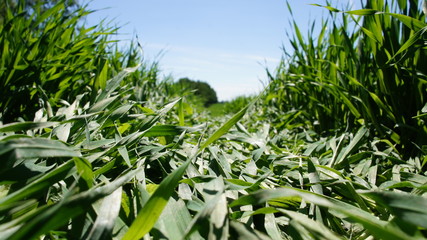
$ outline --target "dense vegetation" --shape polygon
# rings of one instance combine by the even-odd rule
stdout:
[[[364,9],[345,12],[326,5],[332,14],[319,26],[321,33],[317,38],[311,30],[306,36],[300,32],[297,24],[293,23],[292,52],[285,49],[283,61],[276,73],[270,73],[270,85],[257,97],[236,99],[227,106],[236,114],[214,118],[194,108],[196,104],[191,92],[180,96],[175,84],[159,79],[157,64],[143,61],[137,44],[131,45],[128,51],[120,51],[107,37],[116,30],[101,25],[87,28],[79,21],[90,12],[84,9],[70,10],[62,1],[47,10],[41,5],[25,6],[25,1],[18,1],[16,7],[6,9],[0,28],[0,158],[3,164],[0,170],[0,239],[298,239],[423,239],[427,238],[426,164],[427,70],[425,66],[427,49],[425,16],[418,1],[375,1],[369,1]]]
[[[182,78],[177,81],[177,82],[173,84],[173,88],[179,91],[177,92],[181,94],[185,92],[192,92],[192,94],[198,99],[193,99],[196,101],[201,103],[205,107],[207,107],[213,104],[218,103],[217,95],[215,91],[208,83],[201,81],[195,81],[188,78]]]

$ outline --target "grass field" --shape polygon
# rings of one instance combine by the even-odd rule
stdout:
[[[425,239],[427,235],[427,152],[427,67],[427,34],[426,13],[422,11],[421,1],[387,1],[371,0],[364,9],[349,11],[325,4],[332,14],[321,23],[319,36],[301,33],[294,21],[290,41],[294,49],[284,49],[283,60],[276,72],[269,73],[269,85],[259,96],[241,97],[230,102],[211,106],[207,111],[200,111],[197,99],[189,93],[177,95],[170,81],[160,79],[157,64],[144,61],[137,42],[124,52],[107,37],[117,29],[101,25],[90,27],[79,24],[89,12],[81,8],[69,11],[62,1],[47,10],[41,5],[29,7],[22,1],[8,7],[0,22],[0,152],[0,239],[297,239]]]

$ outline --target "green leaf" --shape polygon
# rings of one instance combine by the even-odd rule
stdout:
[[[159,126],[154,126],[150,128],[147,132],[145,132],[144,136],[149,137],[168,136],[174,136],[179,135],[183,132],[185,128],[179,126],[171,125],[157,125]]]
[[[12,132],[25,131],[30,130],[43,128],[47,128],[59,125],[59,123],[57,122],[20,122],[16,123],[12,123],[4,125],[0,127],[0,133],[5,132]]]
[[[230,224],[230,229],[231,227],[230,234],[230,239],[243,240],[271,240],[271,238],[270,238],[263,233],[251,228],[248,226],[240,222],[235,221],[231,221]]]
[[[10,205],[20,200],[32,197],[43,191],[45,191],[55,183],[64,179],[76,170],[73,170],[74,164],[71,160],[54,169],[48,173],[43,175],[39,178],[16,191],[0,199],[0,210],[9,208],[9,204]]]
[[[325,6],[317,4],[309,4],[311,5],[325,8],[332,12],[339,12],[341,11],[337,9],[330,6]]]
[[[3,159],[3,161],[14,162],[21,159],[40,158],[67,157],[81,157],[80,152],[73,149],[67,146],[60,141],[41,138],[18,138],[2,142],[0,142],[0,155]]]
[[[358,10],[346,11],[345,13],[356,15],[364,16],[377,14],[378,12],[377,10],[371,9],[362,9]]]
[[[315,221],[315,220],[309,218],[307,215],[296,212],[285,210],[279,209],[279,211],[290,217],[293,221],[291,224],[297,224],[308,230],[314,237],[313,239],[318,239],[339,240],[344,239],[346,238],[339,237],[336,233],[332,232],[329,228],[324,225],[319,221]]]
[[[373,191],[368,192],[363,192],[362,195],[368,196],[376,201],[376,202],[390,210],[392,214],[406,222],[423,228],[427,228],[427,199],[421,196],[413,195],[406,193],[401,192]]]
[[[77,157],[73,158],[78,172],[82,178],[86,183],[88,188],[91,188],[93,184],[94,177],[92,169],[92,166],[90,162],[83,158],[75,158]]]
[[[269,213],[265,215],[265,225],[266,231],[271,238],[274,239],[283,239],[283,237],[280,231],[275,219],[275,215],[273,213]]]
[[[97,217],[87,238],[93,240],[110,239],[112,235],[112,231],[115,224],[115,221],[118,217],[121,205],[122,195],[122,187],[120,187],[110,195],[104,198],[100,206],[97,210]]]
[[[173,240],[178,240],[183,239],[184,234],[186,229],[189,225],[192,219],[192,217],[185,203],[182,199],[175,200],[174,198],[170,198],[158,221],[155,226],[166,238]],[[201,236],[197,234],[193,234],[189,239],[201,239]]]
[[[255,100],[242,109],[237,113],[222,126],[209,137],[201,146],[199,150],[200,153],[204,148],[205,148],[215,141],[228,132],[230,128],[236,124],[246,113],[246,112],[249,108],[256,100],[255,98]]]
[[[198,230],[206,233],[201,235],[206,238],[209,238],[207,232],[215,231],[215,236],[221,236],[220,239],[225,239],[228,234],[228,222],[226,218],[228,211],[226,197],[224,193],[224,185],[222,177],[219,177],[207,183],[203,184],[202,194],[206,202],[187,227],[184,239],[187,239],[194,232]],[[208,226],[212,229],[200,229],[204,226]]]
[[[88,111],[88,113],[92,113],[101,111],[108,107],[108,106],[116,100],[119,96],[117,96],[119,95],[115,96],[100,100],[101,101],[97,102],[93,105],[92,105]]]
[[[396,122],[396,117],[394,115],[393,111],[391,109],[389,104],[383,102],[378,96],[378,95],[372,92],[369,92],[369,93],[371,97],[375,102],[385,113],[386,114],[395,122]]]
[[[104,66],[103,66],[101,71],[97,77],[95,81],[95,88],[96,90],[100,89],[104,89],[106,86],[108,75],[108,73],[109,63],[107,59],[104,63]]]
[[[179,126],[183,126],[185,125],[185,121],[184,106],[183,100],[182,98],[179,102],[178,109],[179,125]]]
[[[397,56],[407,50],[417,42],[421,40],[422,40],[423,36],[426,32],[427,30],[427,26],[423,28],[414,33],[399,49],[392,58],[388,60],[386,64],[390,64]]]
[[[142,209],[138,214],[136,218],[124,236],[123,240],[141,239],[144,235],[150,231],[158,219],[166,205],[170,196],[171,196],[182,177],[186,169],[189,165],[191,161],[190,157],[185,163],[166,177],[160,184],[156,190]]]
[[[419,31],[424,28],[426,27],[426,23],[419,20],[406,15],[393,13],[385,13],[383,14],[389,15],[399,20],[409,28],[415,31]]]
[[[131,164],[129,156],[128,151],[125,145],[123,146],[118,147],[118,149],[117,149],[120,155],[121,155],[128,167],[131,167]]]
[[[25,239],[35,239],[51,230],[55,230],[69,222],[72,219],[89,211],[89,209],[94,202],[107,196],[108,196],[125,184],[138,173],[141,169],[129,171],[112,182],[100,187],[90,189],[84,192],[74,195],[70,195],[74,192],[70,192],[64,196],[62,200],[58,203],[53,205],[46,205],[34,212],[29,213],[32,217],[26,220],[29,220],[21,223],[20,222],[16,223],[18,228],[14,229],[16,231],[10,239],[14,240]],[[113,204],[117,204],[117,196],[113,195],[115,203]],[[110,217],[117,211],[113,208],[112,210]],[[109,226],[108,222],[105,227]]]
[[[258,205],[260,204],[276,198],[294,196],[298,196],[302,198],[306,201],[328,209],[333,214],[339,217],[345,216],[352,221],[360,224],[370,232],[370,233],[378,238],[385,239],[399,239],[403,240],[408,239],[413,239],[397,227],[389,225],[387,221],[380,220],[376,217],[365,211],[359,208],[339,200],[317,194],[307,191],[299,189],[287,187],[271,190],[260,190],[251,194],[242,197],[234,201],[230,205],[230,207],[234,207],[248,205]]]
[[[397,1],[400,9],[402,10],[406,9],[407,5],[407,1],[405,0],[399,0]]]
[[[358,146],[360,142],[365,136],[368,132],[368,129],[365,127],[361,127],[355,135],[351,141],[348,145],[348,146],[343,149],[338,156],[337,159],[336,163],[331,163],[331,166],[333,166],[337,165],[336,168],[342,168],[344,164],[348,164],[347,161],[348,161],[347,157],[358,148],[355,148]]]
[[[140,66],[139,65],[131,68],[127,68],[122,71],[112,78],[107,81],[105,89],[97,96],[96,101],[97,102],[99,102],[104,99],[110,96],[111,93],[119,87],[122,80],[131,73],[136,71]]]

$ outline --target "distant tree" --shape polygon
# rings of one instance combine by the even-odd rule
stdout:
[[[208,83],[200,81],[195,81],[188,78],[180,78],[177,83],[180,87],[181,89],[186,90],[194,90],[195,95],[200,97],[203,101],[204,106],[206,107],[213,104],[218,102],[217,95],[215,91]]]

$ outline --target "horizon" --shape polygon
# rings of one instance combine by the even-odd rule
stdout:
[[[176,3],[172,0],[150,1],[125,0],[118,3],[112,0],[94,0],[88,3],[88,9],[97,11],[87,16],[87,23],[92,26],[104,19],[108,20],[120,27],[115,38],[120,41],[120,46],[125,46],[137,37],[144,51],[144,58],[150,62],[158,61],[162,73],[164,78],[172,76],[176,80],[186,77],[193,80],[206,82],[216,91],[219,101],[228,101],[239,96],[258,94],[268,83],[267,69],[273,73],[281,61],[283,54],[282,48],[291,49],[287,39],[287,34],[292,34],[289,24],[291,16],[287,8],[286,1],[275,1],[263,2],[252,0],[237,0],[230,2],[224,0],[208,3],[202,3],[195,0],[184,0]],[[308,28],[309,23],[324,15],[324,8],[309,5],[314,1],[290,1],[294,18],[304,35]]]

